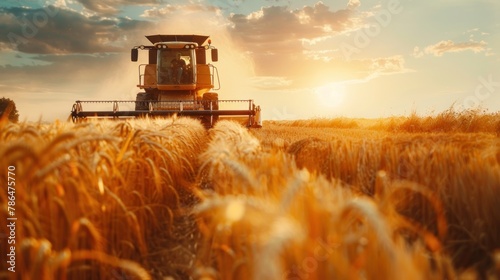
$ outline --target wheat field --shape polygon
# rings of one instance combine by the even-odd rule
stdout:
[[[445,112],[435,117],[411,117],[372,121],[345,119],[265,122],[262,129],[248,129],[235,122],[221,121],[208,131],[197,120],[186,118],[152,119],[71,123],[0,123],[0,182],[6,186],[8,166],[15,166],[16,272],[9,272],[7,262],[2,262],[0,279],[363,279],[500,279],[500,118],[497,114]],[[1,219],[7,222],[9,197],[5,186],[0,195]],[[0,231],[3,257],[7,255],[9,229],[3,225]]]

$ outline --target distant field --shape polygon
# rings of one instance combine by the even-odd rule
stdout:
[[[7,218],[15,217],[15,251],[15,273],[7,271],[11,264],[2,261],[0,278],[9,279],[500,279],[500,115],[481,112],[444,112],[433,117],[413,116],[380,120],[332,119],[293,121],[266,121],[263,128],[249,130],[234,122],[222,121],[207,132],[198,121],[190,119],[138,120],[123,122],[54,123],[50,124],[0,124],[0,182],[5,186],[15,175],[15,193],[0,191],[1,217],[5,224],[0,231],[3,257],[10,253],[8,241],[13,232],[7,225]]]

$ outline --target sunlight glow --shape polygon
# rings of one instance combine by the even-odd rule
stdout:
[[[345,86],[341,84],[335,83],[331,83],[329,84],[315,88],[314,91],[315,95],[320,106],[328,108],[335,108],[341,106],[343,103],[345,95]]]

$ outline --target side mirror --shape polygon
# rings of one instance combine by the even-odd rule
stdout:
[[[216,49],[211,49],[211,57],[213,62],[217,62],[218,60],[218,50]]]
[[[138,59],[138,49],[134,48],[135,49],[131,49],[131,61],[136,62]]]

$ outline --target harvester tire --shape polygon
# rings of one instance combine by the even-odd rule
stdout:
[[[219,110],[218,97],[218,93],[208,92],[203,95],[203,102],[204,110],[210,110],[210,108],[214,111]],[[218,121],[219,117],[219,115],[213,115],[211,119],[211,116],[204,116],[202,121],[206,127],[211,127]]]
[[[135,108],[136,111],[141,110],[147,110],[149,109],[148,102],[145,101],[148,99],[148,94],[144,92],[139,92],[137,95],[136,99]]]

